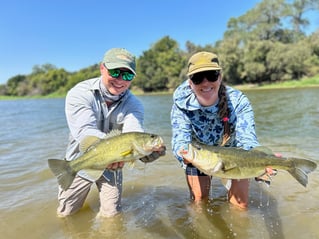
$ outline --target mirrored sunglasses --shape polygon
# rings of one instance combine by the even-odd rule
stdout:
[[[132,81],[135,75],[132,72],[120,70],[121,69],[108,69],[108,72],[110,76],[114,78],[118,78],[121,74],[123,80],[126,81]]]

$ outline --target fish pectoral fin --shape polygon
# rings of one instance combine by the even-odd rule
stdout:
[[[220,172],[220,171],[224,172],[224,163],[221,161],[219,161],[212,170],[213,173]]]
[[[225,167],[225,165],[222,169],[223,172],[225,173],[229,173],[233,171],[238,171],[238,169],[239,169],[237,165],[231,165],[233,166]]]
[[[80,144],[79,148],[82,153],[87,151],[91,149],[90,148],[94,146],[100,142],[101,140],[101,139],[95,136],[88,136],[84,138],[80,143]]]
[[[125,157],[131,155],[133,153],[133,149],[131,149],[121,152],[121,154],[119,154],[123,157]]]

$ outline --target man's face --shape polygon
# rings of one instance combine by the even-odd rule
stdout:
[[[108,70],[102,62],[100,65],[100,70],[102,77],[102,81],[104,85],[109,92],[114,95],[119,95],[128,89],[131,84],[131,81],[126,81],[122,79],[122,74],[121,74],[116,78],[111,76]],[[123,68],[119,68],[119,70],[127,72],[129,72],[129,69]]]

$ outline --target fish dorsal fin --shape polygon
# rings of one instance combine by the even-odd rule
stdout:
[[[106,139],[120,135],[122,132],[120,130],[116,129],[114,130],[112,130],[108,133],[106,135],[105,139]]]
[[[81,152],[85,152],[89,150],[90,150],[91,147],[94,146],[101,141],[101,139],[95,136],[89,136],[85,137],[80,143],[80,146],[79,147]]]
[[[258,146],[254,148],[250,151],[252,151],[261,152],[268,155],[274,155],[274,152],[273,154],[272,150],[265,146]]]

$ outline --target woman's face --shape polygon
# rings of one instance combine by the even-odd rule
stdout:
[[[198,84],[194,84],[193,80],[189,80],[190,87],[191,87],[199,102],[202,106],[210,106],[218,102],[218,94],[222,78],[221,74],[219,74],[217,80],[213,82],[208,80],[206,76],[203,76],[203,80],[202,82]]]
[[[102,77],[102,81],[106,88],[111,94],[115,95],[119,95],[129,88],[130,84],[131,86],[131,81],[126,81],[122,79],[122,75],[121,75],[117,78],[113,78],[109,73],[107,68],[103,64],[100,65],[100,70]],[[124,68],[120,68],[120,70],[126,71],[130,71],[128,69]]]

